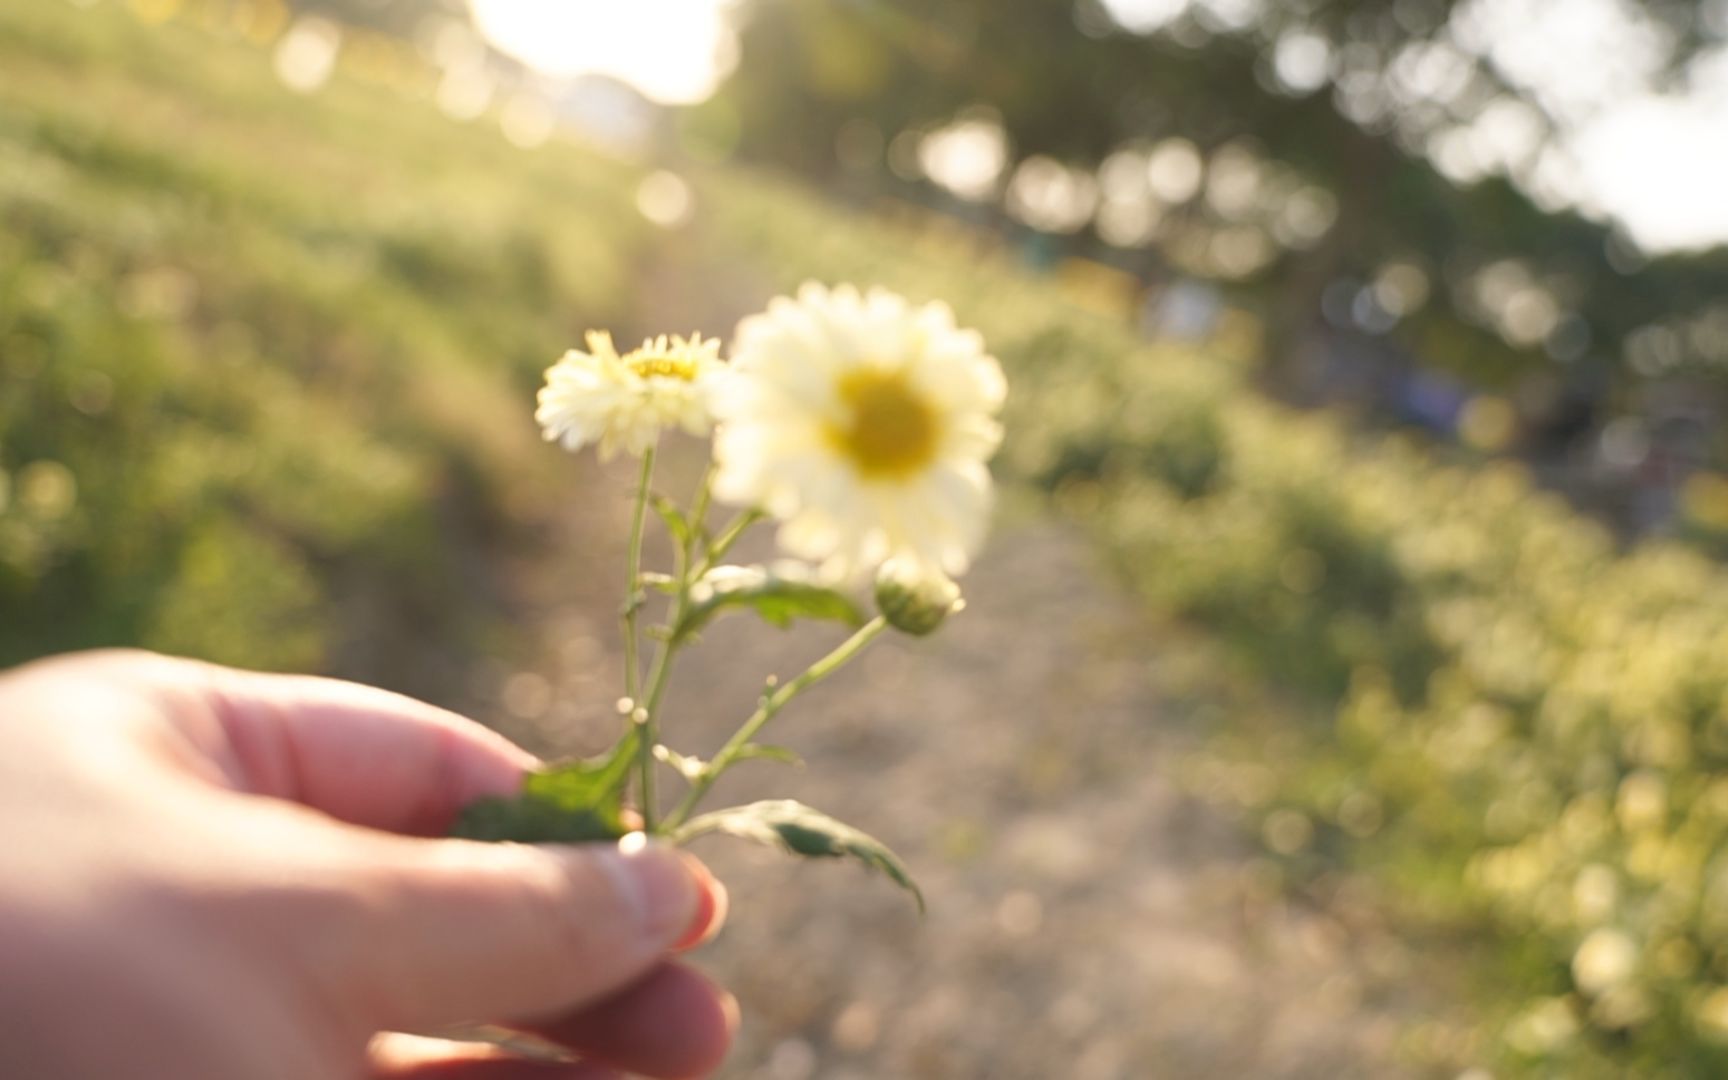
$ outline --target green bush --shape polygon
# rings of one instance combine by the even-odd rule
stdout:
[[[1700,1076],[1728,1071],[1728,572],[1681,546],[1649,545],[1622,556],[1606,535],[1506,464],[1446,465],[1398,437],[1357,435],[1329,416],[1294,414],[1256,399],[1231,348],[1184,349],[1148,343],[1063,301],[1057,290],[951,238],[943,227],[885,233],[878,223],[844,221],[785,188],[718,175],[711,200],[725,249],[755,252],[758,268],[785,287],[804,277],[882,283],[920,298],[945,297],[990,343],[1010,371],[1009,441],[1000,466],[1016,480],[1048,486],[1101,537],[1154,610],[1205,626],[1234,647],[1254,675],[1309,704],[1287,716],[1305,751],[1273,762],[1282,783],[1267,808],[1303,813],[1316,828],[1312,851],[1379,873],[1414,907],[1467,927],[1487,919],[1496,948],[1483,1022],[1499,1066],[1544,1075]],[[1238,731],[1264,730],[1265,717],[1239,718]]]

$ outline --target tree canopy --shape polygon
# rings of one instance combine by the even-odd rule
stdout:
[[[1017,183],[1061,177],[1081,212],[1055,227],[1077,246],[1150,272],[1162,265],[1231,282],[1267,315],[1280,348],[1295,350],[1341,289],[1350,333],[1385,334],[1480,381],[1505,385],[1538,371],[1572,382],[1586,369],[1617,372],[1621,384],[1728,368],[1728,251],[1648,257],[1619,228],[1573,209],[1565,189],[1565,137],[1583,113],[1500,62],[1480,0],[1315,0],[1286,4],[1210,0],[1104,5],[1097,0],[969,0],[933,6],[902,0],[753,0],[743,24],[741,62],[714,108],[730,113],[744,154],[828,179],[844,168],[836,143],[920,137],[970,115],[1000,126],[1006,165],[984,201],[1014,213]],[[1684,88],[1699,61],[1722,47],[1728,6],[1665,0],[1629,10],[1646,47],[1644,82],[1653,92]],[[1174,191],[1147,172],[1170,147],[1192,150],[1204,180]],[[1111,204],[1144,199],[1138,218]]]

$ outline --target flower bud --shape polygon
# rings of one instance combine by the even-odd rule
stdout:
[[[878,574],[875,587],[875,598],[878,609],[892,627],[911,636],[925,636],[935,631],[948,615],[963,608],[959,586],[939,570],[902,560],[892,560],[882,566]]]

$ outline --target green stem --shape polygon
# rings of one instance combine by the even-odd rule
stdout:
[[[722,531],[708,548],[701,569],[701,574],[713,568],[726,553],[749,528],[766,517],[765,513],[756,509],[749,509],[739,513]]]
[[[651,447],[644,452],[634,507],[627,556],[627,591],[622,613],[624,637],[626,695],[635,703],[640,687],[638,648],[637,615],[643,601],[640,578],[641,551],[645,520],[656,451]]]
[[[669,832],[682,826],[718,778],[751,743],[764,726],[787,704],[805,690],[828,677],[863,651],[887,626],[886,619],[878,615],[832,651],[814,663],[801,674],[765,697],[755,712],[693,780],[688,792],[664,822],[663,830]]]
[[[647,681],[646,700],[643,706],[652,720],[656,715],[667,684],[671,666],[671,659],[678,646],[669,637],[658,650],[651,665]],[[678,574],[679,588],[674,598],[667,625],[668,634],[681,623],[688,603],[690,581],[686,575],[686,565],[680,565]],[[681,552],[677,560],[682,564],[687,563]]]
[[[644,601],[640,579],[642,539],[656,451],[650,446],[644,453],[631,526],[627,560],[628,569],[627,592],[622,614],[625,661],[625,677],[626,695],[631,703],[630,722],[637,722],[641,685],[637,616]],[[651,825],[654,784],[652,748],[655,742],[652,716],[650,712],[640,735],[638,759],[641,809],[645,822]]]
[[[644,831],[655,834],[655,812],[651,777],[653,748],[656,743],[656,727],[662,700],[668,683],[673,657],[681,643],[672,634],[683,622],[688,607],[692,581],[690,571],[696,534],[693,528],[691,542],[676,546],[674,579],[677,585],[666,624],[667,633],[655,653],[646,682],[646,700],[638,706],[645,718],[642,745],[644,786],[643,805],[639,808],[644,820]]]
[[[689,517],[693,545],[700,544],[706,541],[706,520],[711,505],[713,480],[718,470],[718,466],[711,464],[705,471],[692,505],[692,510]],[[711,565],[711,560],[705,560],[704,567]]]
[[[652,724],[657,720],[661,701],[668,683],[673,657],[681,643],[674,635],[687,610],[691,587],[713,562],[706,554],[697,573],[691,574],[691,567],[696,564],[697,549],[705,544],[705,521],[711,501],[712,483],[717,468],[711,465],[705,472],[692,502],[692,511],[687,519],[690,525],[687,540],[675,550],[676,568],[672,580],[677,584],[667,623],[667,636],[656,652],[647,681],[647,700],[640,703]],[[643,812],[648,830],[652,833],[652,812],[645,808]],[[651,754],[653,742],[647,743]],[[652,727],[644,734],[653,734]]]

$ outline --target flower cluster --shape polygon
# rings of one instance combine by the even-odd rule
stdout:
[[[788,757],[789,751],[758,741],[765,728],[794,698],[849,663],[890,628],[915,636],[933,633],[962,602],[952,576],[964,571],[982,543],[993,493],[986,464],[1003,436],[996,417],[1005,396],[1004,376],[976,333],[958,328],[943,304],[914,305],[885,291],[808,285],[741,324],[727,364],[715,340],[658,337],[621,356],[606,333],[589,333],[586,351],[572,350],[548,371],[536,414],[547,438],[574,450],[593,444],[604,459],[622,451],[640,458],[622,611],[626,727],[608,754],[531,775],[515,797],[482,799],[464,810],[454,832],[478,840],[574,842],[620,837],[630,827],[677,842],[721,832],[808,857],[848,857],[883,873],[921,899],[908,871],[885,845],[843,822],[792,800],[774,799],[697,814],[700,804],[726,770],[747,759]],[[747,611],[780,626],[801,618],[845,623],[851,635],[792,679],[768,679],[755,709],[724,744],[704,759],[662,743],[665,693],[677,653],[719,617],[732,611]],[[712,465],[687,505],[653,491],[655,454],[662,431],[714,434]],[[742,534],[763,518],[778,520],[780,546],[795,558],[744,567],[722,561]],[[671,573],[645,572],[640,562],[649,507],[665,522],[673,553]],[[740,507],[730,524],[711,531],[707,519],[714,499]],[[852,587],[873,573],[875,614],[867,616]],[[669,808],[658,795],[665,772],[684,788]],[[664,620],[650,630],[639,621],[656,610]]]
[[[740,325],[728,365],[719,362],[717,340],[660,338],[620,357],[605,333],[590,333],[587,352],[572,351],[549,371],[536,416],[548,437],[573,450],[595,443],[604,459],[620,449],[640,457],[668,427],[703,435],[716,423],[714,495],[723,502],[759,509],[780,522],[779,544],[791,554],[818,564],[830,580],[847,580],[895,561],[899,580],[916,573],[935,581],[964,572],[983,540],[991,503],[991,480],[986,464],[1002,439],[997,417],[1007,390],[1000,367],[975,332],[957,328],[949,308],[937,302],[916,307],[886,291],[806,284],[794,298],[779,298]]]

